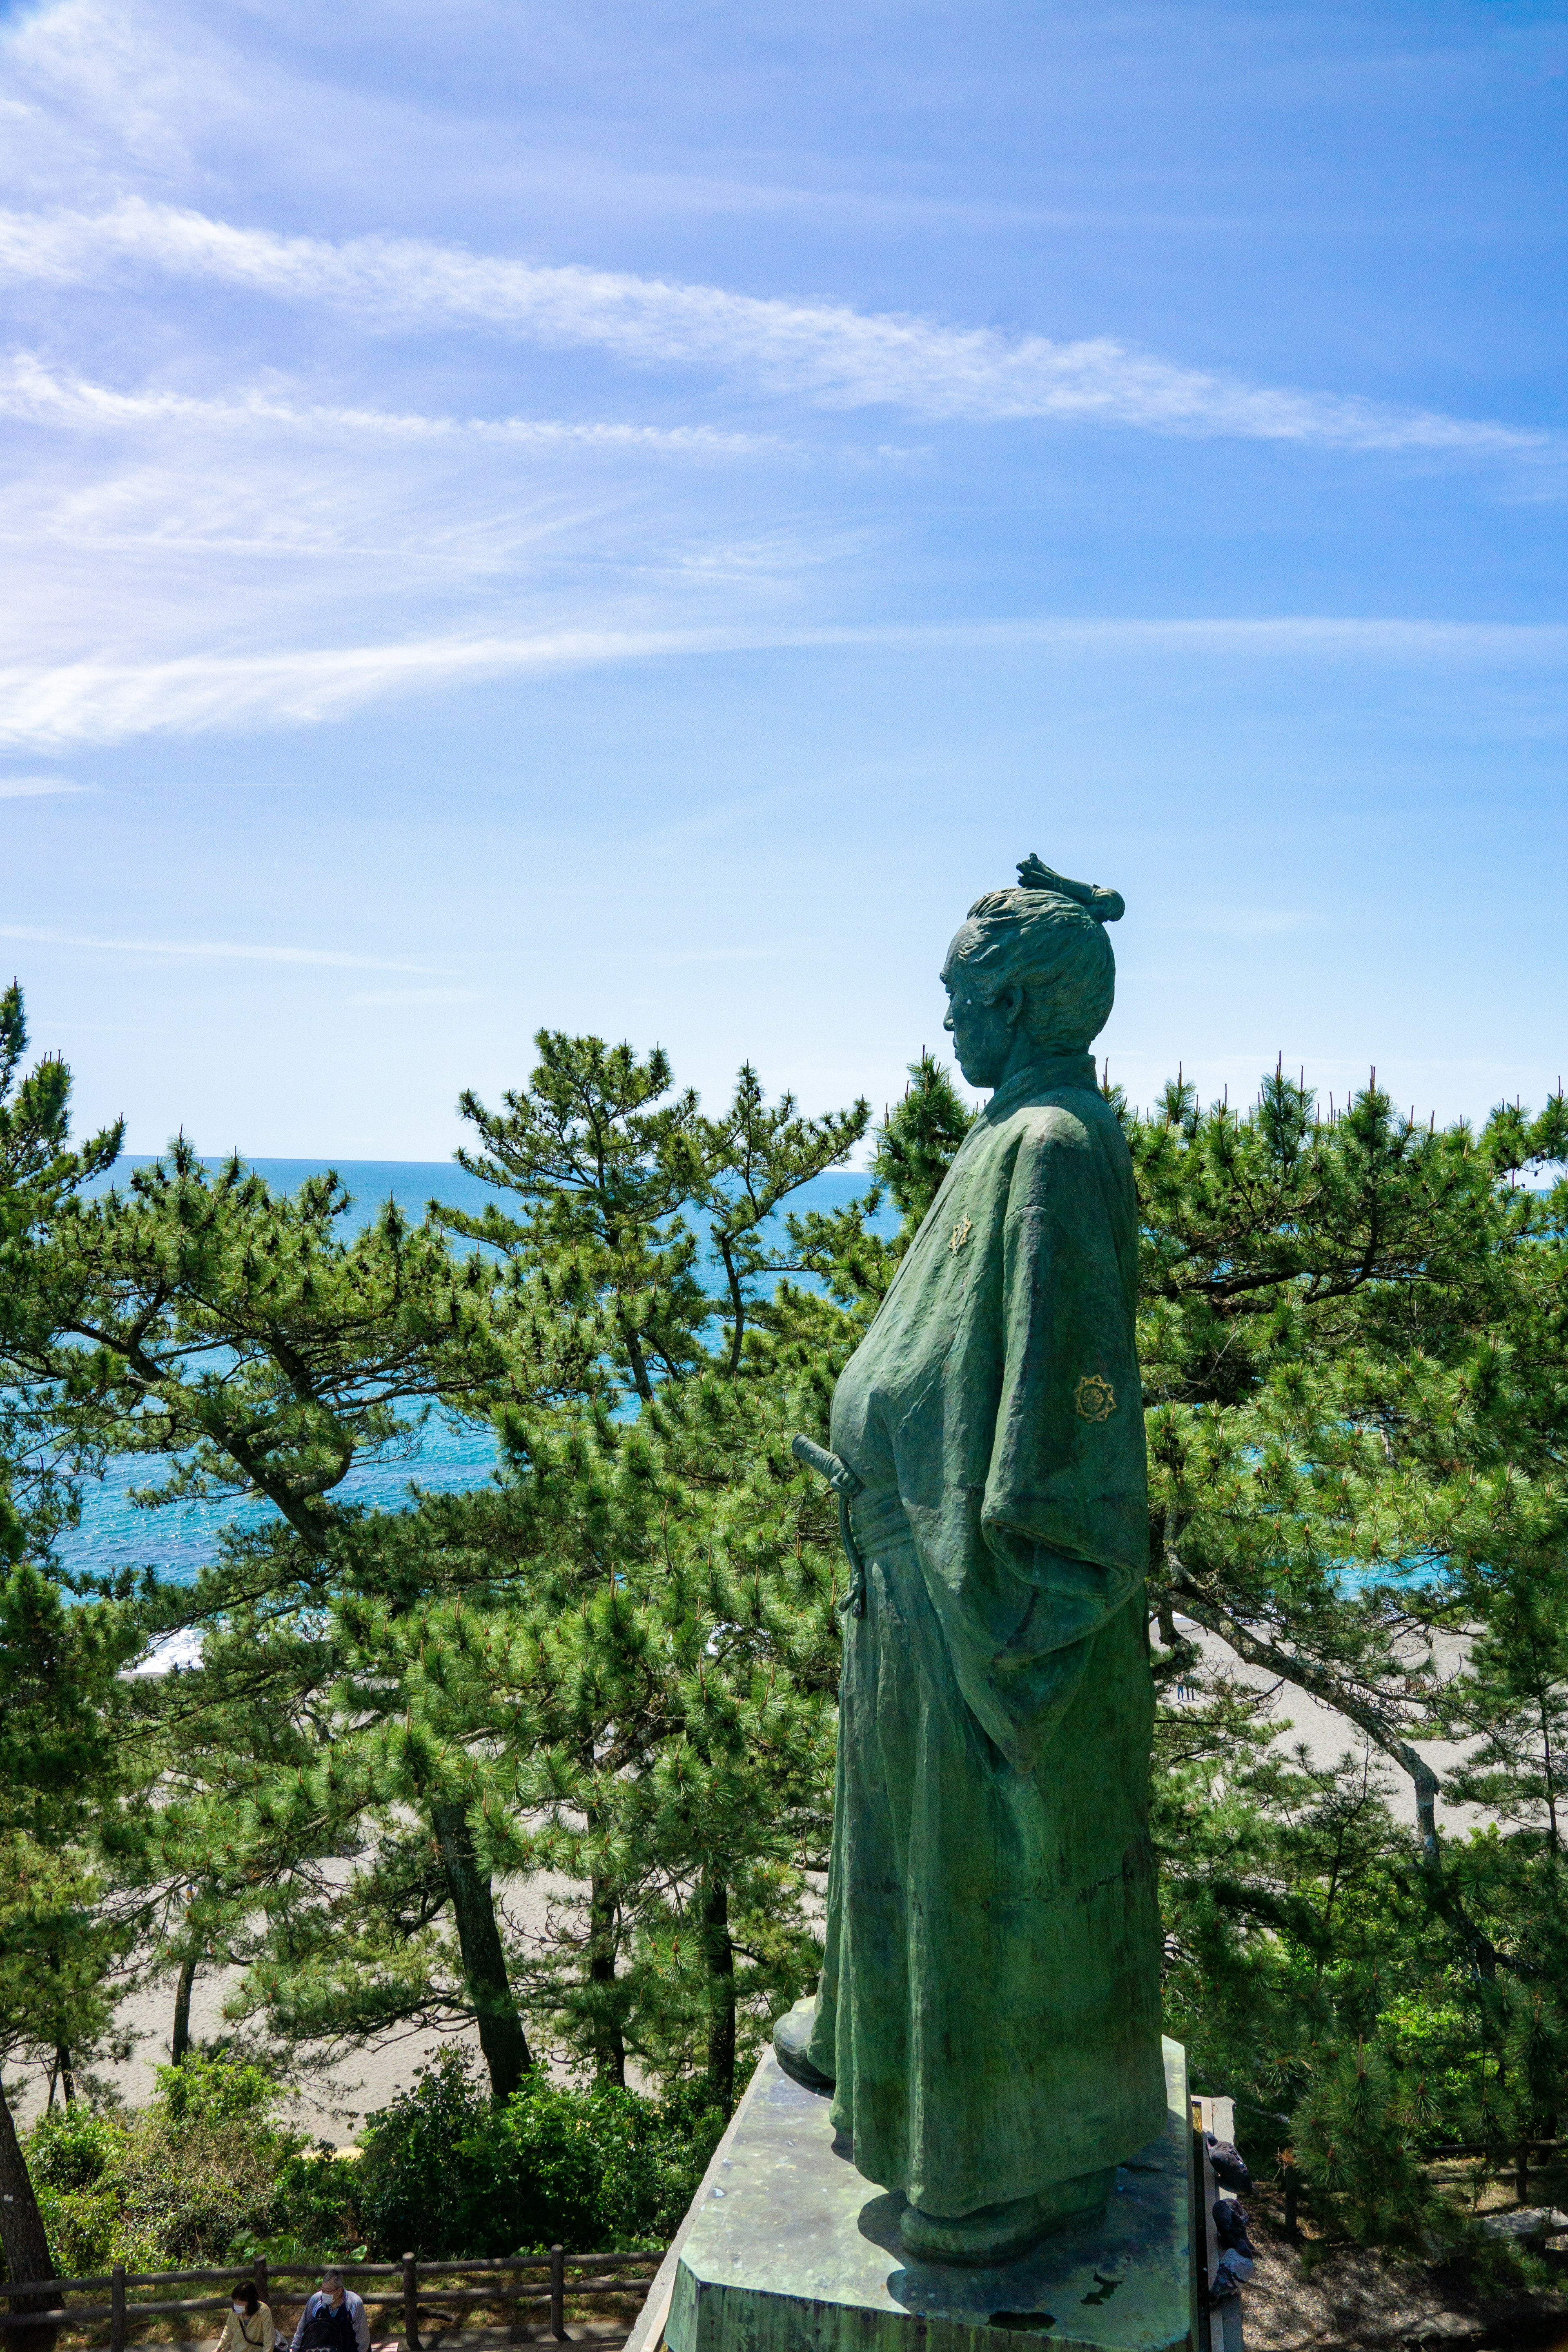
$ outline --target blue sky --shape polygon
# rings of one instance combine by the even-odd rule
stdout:
[[[1278,1052],[1339,1099],[1373,1064],[1402,1099],[1446,1117],[1546,1092],[1563,1071],[1568,137],[1568,5],[860,5],[582,6],[63,0],[0,13],[0,953],[26,984],[36,1043],[67,1052],[88,1118],[125,1111],[135,1150],[182,1126],[212,1151],[425,1159],[452,1148],[458,1089],[518,1083],[542,1023],[664,1043],[683,1077],[718,1093],[743,1055],[811,1108],[895,1091],[909,1056],[940,1035],[942,950],[969,901],[1028,853],[1125,893],[1110,1067],[1143,1100],[1180,1059],[1206,1092],[1248,1093]]]

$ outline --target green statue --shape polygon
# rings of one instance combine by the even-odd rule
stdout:
[[[909,2252],[927,2261],[1002,2263],[1057,2227],[1102,2210],[1117,2168],[1164,2128],[1156,1894],[1146,1822],[1152,1700],[1142,1589],[1148,1538],[1142,1391],[1134,1342],[1138,1221],[1130,1154],[1088,1052],[1114,1000],[1114,961],[1104,926],[1124,911],[1119,894],[1064,879],[1031,856],[1016,887],[979,898],[952,943],[942,971],[955,1055],[968,1082],[993,1090],[836,1391],[829,1454],[797,1443],[835,1480],[854,1575],[846,1628],[825,1962],[818,1993],[778,2021],[773,2047],[795,2078],[832,2095],[831,2120],[867,2179],[906,2195],[900,2231]]]

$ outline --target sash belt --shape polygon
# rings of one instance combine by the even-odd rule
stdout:
[[[864,1488],[851,1500],[850,1514],[855,1537],[860,1551],[868,1559],[913,1540],[909,1522],[897,1485]]]
[[[912,1540],[897,1486],[889,1483],[868,1489],[848,1463],[803,1435],[794,1437],[791,1449],[795,1458],[825,1477],[837,1495],[841,1542],[851,1570],[850,1583],[839,1611],[859,1617],[864,1613],[867,1589],[865,1552],[884,1550]]]

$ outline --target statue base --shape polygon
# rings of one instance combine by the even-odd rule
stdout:
[[[1196,2346],[1197,2300],[1190,2176],[1193,2140],[1183,2046],[1164,2042],[1168,2116],[1164,2133],[1120,2168],[1104,2216],[1058,2229],[1009,2263],[967,2266],[916,2261],[904,2250],[898,2223],[905,2200],[869,2184],[835,2144],[826,2097],[789,2080],[770,2051],[763,2056],[657,2279],[626,2352],[1031,2352],[1049,2344],[1063,2352],[1184,2352]]]

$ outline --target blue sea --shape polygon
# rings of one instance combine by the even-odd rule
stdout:
[[[117,1460],[84,1494],[80,1525],[58,1545],[62,1566],[101,1574],[121,1567],[152,1568],[164,1580],[187,1584],[215,1558],[219,1530],[226,1525],[256,1526],[272,1516],[270,1505],[218,1500],[184,1503],[148,1509],[132,1502],[132,1489],[157,1484],[158,1462],[140,1457]],[[475,1213],[501,1196],[450,1162],[347,1161],[256,1159],[247,1163],[278,1191],[291,1192],[331,1163],[353,1198],[344,1231],[362,1229],[389,1199],[417,1222],[431,1198]],[[412,1481],[429,1490],[457,1491],[480,1485],[491,1475],[496,1452],[489,1426],[451,1423],[433,1413],[412,1451],[400,1447],[395,1458],[359,1463],[336,1491],[341,1496],[392,1509],[408,1498]],[[836,1171],[802,1188],[791,1205],[800,1210],[837,1208],[868,1188],[866,1175]],[[100,1190],[149,1161],[127,1156]],[[897,1226],[897,1213],[886,1202],[877,1222],[890,1231]]]

